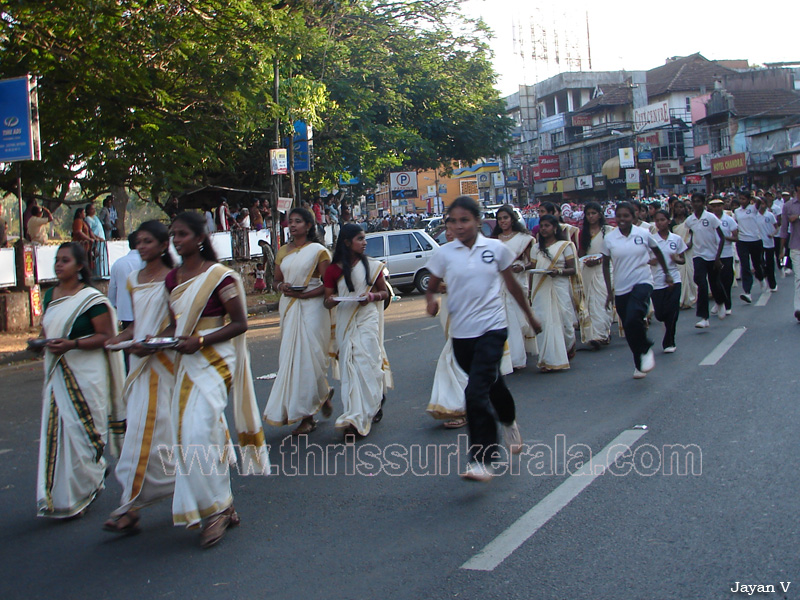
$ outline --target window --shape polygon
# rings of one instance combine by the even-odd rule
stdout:
[[[420,233],[414,232],[414,235],[418,242],[424,250],[433,250],[432,246]]]
[[[551,147],[555,148],[555,147],[564,143],[564,132],[565,131],[561,130],[551,134]]]
[[[377,236],[366,239],[367,244],[365,252],[368,256],[375,258],[380,258],[385,256],[384,241],[383,236]]]
[[[686,97],[685,100],[685,104],[686,112],[690,114],[691,114],[691,99],[690,97]]]
[[[421,247],[412,234],[388,235],[389,245],[389,255],[393,256],[412,253],[421,251]]]

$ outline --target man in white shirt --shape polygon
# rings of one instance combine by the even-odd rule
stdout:
[[[738,225],[734,218],[724,212],[724,201],[719,198],[715,198],[708,202],[708,208],[720,221],[720,226],[725,240],[720,258],[722,265],[719,276],[720,283],[725,293],[725,301],[724,305],[726,316],[732,314],[732,289],[734,281],[734,244],[738,238]],[[715,304],[709,312],[713,315],[718,315],[718,308]]]
[[[37,244],[46,244],[48,240],[47,228],[53,220],[53,215],[46,207],[34,206],[31,212],[31,217],[28,219],[27,226],[28,239]]]
[[[117,318],[122,324],[123,329],[127,328],[134,321],[131,297],[127,287],[127,280],[130,273],[145,266],[136,249],[136,232],[129,234],[128,239],[130,251],[127,255],[117,260],[111,268],[108,292],[108,298],[117,311]]]
[[[697,295],[696,314],[701,320],[694,327],[701,328],[709,328],[709,286],[715,301],[718,318],[724,319],[726,314],[725,304],[726,300],[725,294],[719,279],[722,268],[721,254],[724,244],[724,237],[719,219],[711,213],[706,210],[706,195],[696,191],[691,198],[693,213],[685,220],[685,225],[691,232],[689,247],[694,249],[693,263],[694,267],[694,281],[698,288]]]
[[[738,238],[736,249],[739,257],[743,292],[739,297],[748,304],[752,302],[751,292],[753,284],[753,275],[758,282],[761,290],[765,292],[763,268],[763,247],[760,227],[757,219],[758,211],[749,192],[743,190],[739,195],[739,208],[734,209],[734,216],[739,227]]]

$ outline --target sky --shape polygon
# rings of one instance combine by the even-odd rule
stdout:
[[[562,71],[578,69],[557,68],[552,59],[555,35],[563,46],[564,39],[571,39],[574,47],[582,44],[583,58],[584,70],[588,70],[586,46],[586,14],[588,10],[592,70],[647,70],[662,65],[668,57],[683,56],[698,52],[709,59],[747,59],[752,66],[768,62],[800,61],[797,27],[798,5],[787,1],[762,0],[746,7],[741,4],[678,0],[667,2],[636,3],[613,0],[571,0],[564,2],[533,0],[465,0],[462,5],[463,12],[469,17],[482,17],[495,33],[491,46],[495,54],[494,62],[498,77],[497,87],[504,96],[516,92],[520,83],[532,84]],[[541,50],[541,30],[548,30],[551,65],[529,59],[523,61],[515,51],[515,39],[530,35],[532,19]],[[562,48],[560,65],[564,65],[565,53]]]

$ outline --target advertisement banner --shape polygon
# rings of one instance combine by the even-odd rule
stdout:
[[[585,176],[580,176],[576,178],[575,187],[577,190],[592,189],[593,187],[593,175],[587,175]]]
[[[679,175],[683,172],[679,160],[661,160],[655,162],[655,172],[657,176],[674,175]]]
[[[313,167],[313,129],[303,121],[298,120],[294,122],[293,150],[293,168],[295,172],[304,172],[311,171]]]
[[[293,199],[290,197],[279,197],[277,204],[278,210],[285,213],[291,210]]]
[[[721,177],[726,177],[747,174],[747,158],[745,153],[739,153],[728,156],[712,159],[711,164],[712,177],[716,178]]]
[[[10,162],[28,160],[40,160],[41,154],[38,114],[38,98],[36,90],[36,79],[29,76],[0,80],[0,123],[2,127],[0,131],[0,162]]]
[[[559,157],[555,155],[541,155],[538,159],[538,174],[535,174],[535,180],[556,178],[560,177],[560,164]]]
[[[492,175],[492,183],[494,188],[500,187],[504,187],[505,184],[503,172],[493,172]]]
[[[477,173],[476,179],[478,188],[486,188],[490,187],[491,178],[490,177],[490,173],[487,172]]]
[[[634,131],[637,132],[657,127],[668,126],[671,124],[668,102],[663,101],[640,108],[634,110]]]
[[[620,148],[619,151],[620,168],[631,168],[635,167],[634,150],[632,147],[627,147],[623,148]]]
[[[270,150],[270,155],[271,175],[284,175],[288,174],[288,156],[287,149],[283,148]]]

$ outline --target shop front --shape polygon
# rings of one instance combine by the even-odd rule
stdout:
[[[736,154],[715,158],[711,160],[711,176],[713,188],[712,192],[719,193],[738,190],[748,187],[750,183],[748,172],[748,166],[747,153],[738,153]]]

